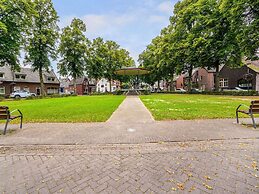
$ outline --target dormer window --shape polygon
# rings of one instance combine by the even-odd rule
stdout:
[[[15,78],[18,79],[26,79],[26,75],[24,74],[15,74]]]
[[[4,78],[4,73],[0,73],[0,78]]]
[[[54,82],[55,81],[55,77],[48,77],[47,80],[50,81]]]

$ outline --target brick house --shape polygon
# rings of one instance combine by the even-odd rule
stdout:
[[[245,63],[247,64],[243,66],[238,68],[233,68],[226,66],[224,66],[221,70],[219,75],[220,79],[220,86],[221,90],[231,89],[235,89],[235,87],[239,87],[243,89],[248,89],[252,90],[259,91],[259,60],[257,61],[249,61]]]
[[[197,68],[193,69],[191,80],[192,80],[192,87],[204,91],[211,91],[214,89],[215,83],[214,78],[215,74],[215,70],[209,70],[205,68]],[[189,73],[185,73],[180,75],[175,79],[175,83],[176,89],[182,88],[183,89],[187,89]]]
[[[21,67],[19,72],[17,71],[13,72],[9,66],[2,66],[4,67],[0,67],[0,95],[9,96],[13,91],[24,90],[40,95],[41,94],[40,83],[39,73],[38,71],[34,71],[30,68],[25,68]],[[59,89],[60,83],[53,70],[48,72],[47,71],[43,71],[43,77],[45,88],[45,92],[48,94],[57,94],[59,93]]]
[[[96,90],[96,81],[88,78],[86,77],[76,78],[77,95],[87,95],[95,92]],[[71,80],[69,85],[69,89],[70,93],[74,93],[74,80]]]
[[[211,91],[213,90],[215,85],[214,78],[215,74],[215,70],[210,70],[203,68],[199,68],[195,69],[192,75],[192,81],[193,87],[203,91]]]
[[[176,89],[183,89],[184,87],[184,76],[186,75],[182,74],[178,76],[177,76],[174,81],[175,82],[174,86],[175,84]]]

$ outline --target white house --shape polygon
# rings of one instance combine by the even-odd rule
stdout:
[[[120,88],[120,82],[118,81],[112,81],[112,83],[111,90],[113,91],[110,91],[110,83],[107,79],[103,78],[101,79],[97,82],[97,86],[96,91],[100,93],[111,92],[114,92]]]

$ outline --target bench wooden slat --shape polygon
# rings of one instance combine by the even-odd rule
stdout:
[[[257,105],[251,105],[250,108],[257,109],[259,108],[259,104]]]

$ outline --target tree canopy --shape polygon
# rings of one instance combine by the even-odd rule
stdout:
[[[19,60],[20,52],[23,46],[25,41],[24,36],[25,38],[25,33],[31,25],[31,18],[34,13],[32,7],[32,2],[29,0],[0,0],[0,65],[10,65],[14,71],[14,69],[19,69]]]
[[[48,70],[51,65],[50,59],[56,59],[57,55],[57,50],[56,45],[58,37],[58,32],[59,28],[57,24],[58,18],[57,12],[55,10],[53,4],[51,0],[34,0],[34,6],[33,8],[36,13],[32,20],[32,25],[28,33],[27,39],[28,43],[26,46],[26,63],[30,64],[34,69],[39,71],[40,80],[41,84],[41,94],[45,96],[45,92],[43,76],[43,70]]]
[[[90,42],[86,37],[84,34],[86,31],[86,26],[82,20],[74,18],[70,26],[66,27],[62,30],[61,39],[61,41],[58,49],[61,57],[61,59],[58,64],[59,73],[64,76],[71,76],[74,80],[74,91],[76,94],[76,79],[79,77],[83,76],[85,71],[86,66],[89,60],[89,50]]]
[[[189,79],[188,89],[191,90],[191,77],[193,68],[198,67],[205,67],[216,70],[216,76],[215,89],[219,90],[219,69],[220,65],[240,66],[243,58],[254,59],[257,57],[256,53],[259,47],[258,28],[259,17],[258,16],[258,1],[248,0],[250,1],[240,0],[182,0],[175,5],[174,14],[170,19],[170,24],[167,28],[163,29],[160,35],[152,40],[151,44],[147,46],[147,49],[140,55],[139,60],[142,65],[154,70],[152,77],[157,81],[162,78],[165,78],[171,74],[177,72],[189,72]]]

